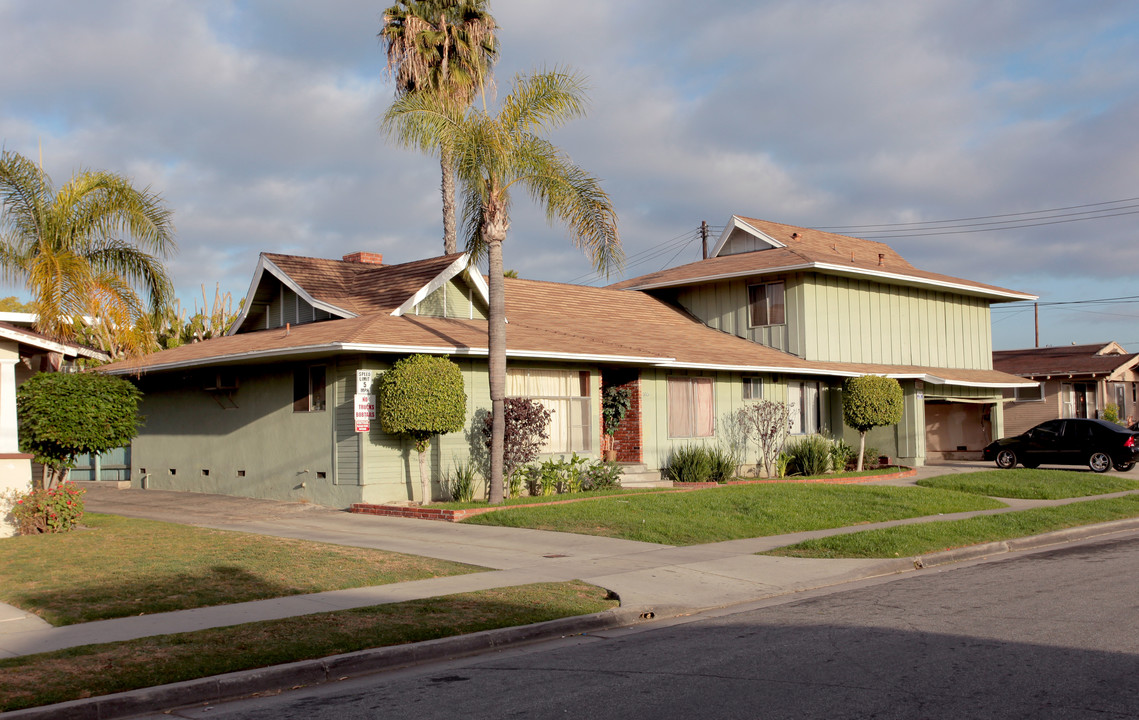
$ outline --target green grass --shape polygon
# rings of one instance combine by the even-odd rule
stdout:
[[[477,572],[483,568],[403,554],[88,513],[81,522],[86,528],[62,534],[17,537],[4,540],[0,547],[0,600],[37,614],[52,624],[61,625],[293,595]]]
[[[1067,528],[1139,516],[1139,495],[1128,495],[1122,497],[1075,502],[1070,504],[988,515],[961,520],[920,523],[832,536],[808,541],[770,551],[762,554],[809,558],[882,558],[914,556],[977,544],[1030,536]]]
[[[599,612],[617,605],[605,590],[577,581],[566,583],[547,583],[497,589],[317,615],[312,615],[115,643],[83,646],[54,652],[0,660],[0,711],[8,711],[249,669],[378,647],[402,644]]]
[[[1105,475],[1088,472],[1078,472],[1059,470],[1019,469],[997,470],[957,474],[948,474],[918,481],[918,485],[931,488],[952,490],[995,497],[1026,499],[1058,499],[1099,495],[1139,488],[1139,480],[1119,475]]]
[[[612,537],[672,545],[688,545],[829,528],[928,515],[1005,507],[999,501],[959,492],[910,487],[777,483],[726,487],[679,493],[661,493],[603,499],[595,502],[512,509],[480,515],[464,521],[473,524],[519,527]]]

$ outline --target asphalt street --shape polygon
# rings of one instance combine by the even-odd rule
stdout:
[[[625,720],[712,718],[805,719],[882,718],[931,719],[1008,718],[1109,720],[1139,717],[1139,534],[1085,542],[877,579],[632,628],[604,631],[471,657],[377,674],[276,695],[156,714],[147,718],[343,720],[385,718],[621,718]]]

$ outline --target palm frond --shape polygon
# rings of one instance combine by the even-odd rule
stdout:
[[[585,86],[584,79],[578,74],[557,70],[516,76],[514,89],[503,102],[499,117],[500,122],[507,132],[514,133],[554,129],[573,119],[584,115],[586,111]]]

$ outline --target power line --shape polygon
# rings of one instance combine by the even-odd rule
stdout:
[[[864,225],[822,226],[815,228],[821,230],[863,230],[871,233],[873,228],[908,227],[968,222],[976,220],[988,220],[998,218],[1015,217],[1033,215],[1109,205],[1114,205],[1139,201],[1139,197],[1118,200],[1069,206],[1033,211],[961,218],[945,220],[902,223],[884,223]],[[1104,211],[1088,211],[1091,212],[1106,212]]]

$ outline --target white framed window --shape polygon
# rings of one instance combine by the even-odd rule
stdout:
[[[1035,387],[1015,388],[1014,393],[1014,399],[1018,402],[1044,402],[1044,396],[1043,383],[1038,383]]]
[[[784,282],[776,282],[749,286],[749,319],[751,328],[772,325],[780,325],[785,323],[785,289]]]
[[[762,399],[763,381],[761,377],[745,377],[742,378],[742,398],[745,400],[758,400]]]
[[[507,368],[506,396],[511,397],[525,397],[540,402],[551,414],[547,441],[541,452],[549,454],[592,451],[590,384],[590,375],[589,371]]]
[[[794,434],[810,434],[820,432],[820,384],[816,381],[793,381],[788,384],[787,400],[791,424],[789,433]]]
[[[668,425],[670,438],[710,437],[714,435],[715,420],[713,382],[713,378],[699,377],[672,376],[667,378]]]
[[[326,366],[308,366],[299,368],[294,371],[294,394],[293,408],[294,412],[322,412],[326,410]]]

